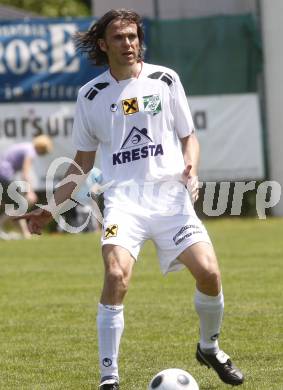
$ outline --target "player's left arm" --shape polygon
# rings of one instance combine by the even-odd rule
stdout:
[[[174,82],[172,85],[172,105],[176,131],[181,143],[183,156],[185,164],[185,168],[182,175],[182,178],[191,196],[192,202],[196,201],[198,197],[198,179],[197,175],[199,160],[199,143],[195,132],[193,120],[188,101],[184,88],[179,77],[175,72],[174,78]]]
[[[198,198],[199,191],[198,174],[198,169],[200,153],[199,141],[194,130],[190,135],[180,139],[182,147],[182,151],[185,164],[185,168],[182,174],[182,178],[190,193],[193,204]]]

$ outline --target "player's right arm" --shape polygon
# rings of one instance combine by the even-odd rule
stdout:
[[[70,175],[74,175],[79,179],[75,181],[67,180],[65,184],[61,186],[55,191],[54,195],[54,199],[56,207],[56,213],[60,209],[60,205],[70,198],[73,192],[78,184],[80,176],[84,179],[83,174],[87,174],[92,168],[94,164],[95,157],[96,151],[77,151],[74,160],[75,164],[70,164],[64,177],[64,178],[73,177]],[[53,210],[39,208],[15,219],[26,219],[29,230],[32,234],[41,234],[43,227],[51,221],[53,217]],[[78,168],[80,166],[81,170]]]

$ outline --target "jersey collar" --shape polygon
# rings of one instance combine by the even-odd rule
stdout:
[[[138,79],[140,76],[143,70],[143,67],[144,63],[145,62],[141,61],[141,67],[139,72],[137,76],[136,77],[132,77],[128,79],[119,80],[118,81],[115,77],[111,72],[111,71],[110,67],[108,70],[109,76],[119,84],[121,84],[123,82],[129,82],[131,80]]]

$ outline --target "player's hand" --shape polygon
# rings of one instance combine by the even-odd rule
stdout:
[[[24,216],[15,217],[12,219],[17,220],[24,219],[27,221],[27,225],[29,230],[31,234],[34,234],[41,235],[43,227],[48,224],[51,220],[52,218],[52,214],[48,211],[44,209],[39,208],[30,212],[23,215]]]
[[[188,179],[187,184],[187,188],[190,194],[190,198],[191,196],[192,203],[195,203],[197,200],[199,196],[199,185],[198,176],[192,176]]]
[[[183,172],[182,177],[182,178],[187,189],[190,195],[193,204],[194,203],[197,201],[197,200],[199,196],[199,185],[198,176],[193,174],[192,173],[192,165],[188,164],[190,165],[187,165]]]

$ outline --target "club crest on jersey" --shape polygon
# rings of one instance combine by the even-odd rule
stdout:
[[[138,160],[150,157],[154,157],[164,154],[162,144],[153,144],[153,140],[148,136],[146,127],[140,130],[136,127],[133,127],[121,146],[121,151],[113,154],[113,165],[117,165],[127,163]]]
[[[138,100],[135,96],[135,98],[131,98],[123,100],[122,101],[122,105],[124,113],[124,115],[128,115],[133,114],[139,112],[139,109]]]
[[[159,95],[157,94],[155,95],[143,96],[144,112],[154,115],[159,114],[157,113],[161,112],[161,100]]]
[[[104,233],[104,239],[107,239],[112,237],[116,237],[117,235],[118,230],[118,226],[117,224],[113,224],[108,226],[107,226]]]

